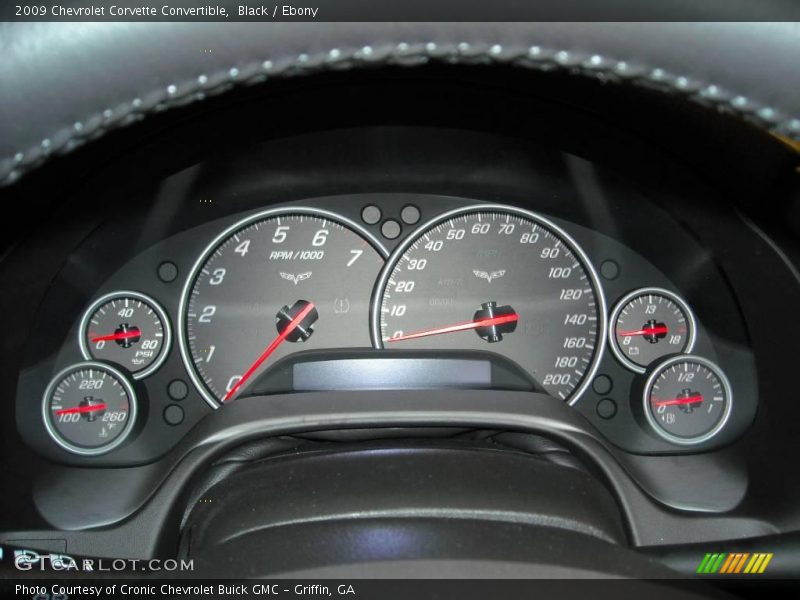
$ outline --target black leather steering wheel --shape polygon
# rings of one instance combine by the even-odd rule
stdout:
[[[345,71],[397,65],[411,68],[431,62],[468,65],[507,64],[523,69],[561,71],[583,78],[596,78],[613,85],[628,83],[748,120],[756,126],[793,140],[800,140],[800,73],[796,61],[800,38],[800,25],[788,23],[232,23],[7,23],[0,25],[3,59],[0,69],[0,184],[10,184],[57,154],[64,154],[111,131],[170,108],[198,102],[210,95],[224,94],[235,87],[256,85],[272,79],[304,76],[322,71]],[[775,11],[783,10],[784,3],[776,0]],[[735,18],[735,2],[729,12]]]

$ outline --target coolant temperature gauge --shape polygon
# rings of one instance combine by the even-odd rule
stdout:
[[[136,396],[130,383],[120,371],[102,363],[90,361],[71,366],[57,374],[48,387],[43,398],[43,415],[45,427],[52,438],[59,446],[73,453],[84,455],[95,455],[107,452],[120,445],[130,433],[137,411]]]
[[[659,364],[650,375],[645,385],[644,396],[644,411],[648,422],[661,437],[673,443],[685,445],[701,443],[713,437],[723,429],[729,417],[732,407],[732,391],[727,378],[718,366],[706,359],[696,356],[675,356]]]

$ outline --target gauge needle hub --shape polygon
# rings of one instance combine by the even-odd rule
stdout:
[[[284,308],[278,313],[279,327],[281,326],[281,314],[291,314],[295,315],[282,326],[278,335],[244,373],[240,379],[223,398],[223,402],[229,401],[273,352],[302,325],[303,330],[310,332],[310,327],[317,317],[317,312],[313,303],[300,300],[293,305],[291,309]]]
[[[518,314],[508,307],[501,307],[501,309],[509,308],[511,312],[503,312],[494,316],[479,318],[475,318],[471,321],[423,330],[387,339],[388,342],[394,342],[462,331],[481,328],[491,328],[512,325],[511,332],[519,319]],[[497,307],[493,307],[496,313],[501,311]],[[478,311],[477,315],[484,311]]]

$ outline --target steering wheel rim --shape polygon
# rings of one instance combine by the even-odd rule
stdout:
[[[430,63],[465,65],[508,65],[534,71],[558,71],[615,85],[632,85],[747,120],[758,128],[800,142],[800,75],[794,59],[800,38],[800,27],[792,23],[277,23],[8,23],[0,25],[5,55],[0,74],[0,185],[9,185],[57,155],[63,155],[114,130],[176,107],[200,102],[209,96],[224,94],[236,88],[327,71],[347,71],[393,66],[412,67]]]

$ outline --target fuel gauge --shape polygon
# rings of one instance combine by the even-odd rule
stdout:
[[[687,304],[673,293],[660,288],[643,288],[630,293],[618,302],[611,314],[609,334],[609,343],[613,353],[624,366],[638,373],[644,373],[648,365],[669,355],[691,352],[695,341],[695,319]]]
[[[720,368],[709,360],[696,356],[674,356],[659,364],[650,375],[645,385],[644,396],[644,411],[648,422],[661,437],[671,442],[684,445],[695,444],[708,440],[722,430],[728,420],[732,406],[732,391],[727,378]]]

